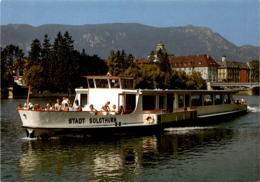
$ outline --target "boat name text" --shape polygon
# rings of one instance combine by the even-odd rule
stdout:
[[[85,118],[69,118],[69,124],[84,124],[85,122]]]
[[[112,123],[116,122],[116,118],[114,117],[102,117],[100,118],[89,118],[89,124],[93,124],[108,123]],[[69,124],[85,124],[85,120],[86,122],[85,118],[69,118],[68,121]]]
[[[116,118],[114,117],[103,117],[105,118],[101,117],[103,118],[90,118],[89,121],[90,124],[101,123],[112,123],[116,122]]]

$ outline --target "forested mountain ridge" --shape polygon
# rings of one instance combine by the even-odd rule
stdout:
[[[44,34],[48,34],[52,42],[59,31],[63,32],[68,31],[73,38],[75,48],[79,50],[85,49],[87,54],[96,54],[103,58],[107,58],[111,49],[124,49],[126,52],[131,53],[136,57],[146,57],[151,51],[155,49],[155,45],[159,42],[163,42],[167,50],[176,56],[182,56],[202,54],[207,54],[219,61],[222,55],[226,55],[229,60],[240,61],[250,61],[255,59],[259,59],[259,47],[251,46],[250,45],[238,47],[224,38],[219,34],[214,32],[208,28],[204,27],[191,26],[175,27],[155,27],[132,23],[114,23],[110,24],[77,25],[58,25],[54,24],[48,25],[43,25],[36,27],[29,25],[17,24],[1,25],[1,47],[11,44],[17,45],[27,53],[30,47],[32,40],[36,38],[43,41]]]

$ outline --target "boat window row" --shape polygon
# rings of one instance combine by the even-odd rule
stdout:
[[[134,84],[133,79],[115,78],[108,78],[100,79],[88,78],[87,80],[88,84],[88,88],[113,88],[132,89],[134,88]]]
[[[152,95],[144,95],[143,98],[143,110],[166,110],[171,112],[174,109],[182,108],[187,107],[200,106],[215,105],[226,104],[230,104],[231,102],[231,98],[230,94],[187,94],[179,95],[171,94],[168,94],[164,95],[158,95],[160,96]]]

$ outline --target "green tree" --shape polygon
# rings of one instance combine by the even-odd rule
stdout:
[[[157,56],[159,61],[158,66],[159,64],[160,69],[162,72],[166,72],[170,73],[171,71],[171,66],[169,60],[169,58],[167,52],[160,49],[159,50],[158,52],[157,50]]]
[[[49,80],[49,76],[48,72],[49,74],[48,68],[49,70],[49,63],[52,47],[51,43],[50,42],[49,38],[47,34],[45,34],[44,37],[41,47],[41,65],[43,68],[42,76],[45,78],[45,84],[44,82],[42,88],[46,90],[48,90],[48,86],[50,82]]]
[[[149,57],[149,59],[152,63],[155,59],[155,51],[151,51]]]
[[[192,72],[192,74],[188,76],[188,81],[189,83],[186,82],[186,85],[188,89],[206,89],[206,82],[202,77],[201,73],[199,72]],[[191,83],[192,83],[193,81],[193,84],[188,84]]]
[[[23,70],[24,54],[22,50],[17,46],[11,45],[7,45],[3,50],[1,47],[1,88],[5,88],[11,86],[13,86],[14,82],[13,81],[13,75],[16,74],[23,74],[21,73]]]
[[[147,64],[143,65],[139,65],[131,66],[126,70],[124,74],[131,77],[135,78],[136,88],[140,88],[144,89],[146,88],[148,89],[159,88],[160,82],[157,81],[161,75],[161,74],[160,70],[158,66],[154,64]]]
[[[45,33],[43,42],[41,46],[42,47],[41,52],[41,58],[43,63],[46,64],[48,63],[46,62],[48,62],[51,50],[51,44],[49,38],[47,34],[46,35]]]
[[[73,75],[74,70],[70,69],[73,68],[77,69],[77,66],[75,66],[75,60],[71,58],[74,58],[75,53],[73,49],[72,42],[71,38],[68,33],[66,33],[66,37],[61,34],[61,32],[58,32],[57,36],[54,41],[53,46],[49,60],[48,73],[50,80],[51,90],[61,92],[66,90],[67,91],[71,89],[69,85],[73,78],[73,76],[71,79],[71,75]]]
[[[124,50],[120,51],[119,50],[115,52],[116,51],[112,50],[108,58],[108,65],[109,73],[112,75],[119,75],[124,73],[124,72],[133,62],[134,57],[131,54],[127,55]]]
[[[173,89],[186,89],[186,80],[188,79],[186,73],[183,71],[178,71],[174,70],[172,71],[170,88]]]
[[[39,64],[34,64],[27,70],[23,78],[25,82],[26,85],[39,90],[43,90],[45,87],[45,83],[46,83],[45,79],[47,78],[43,77],[44,68]]]
[[[85,49],[80,54],[74,47],[72,38],[68,32],[61,34],[61,32],[58,32],[53,44],[51,44],[48,35],[44,35],[43,43],[40,46],[37,40],[32,41],[32,48],[29,56],[32,63],[28,69],[24,77],[27,84],[36,89],[41,90],[48,90],[54,92],[67,92],[71,93],[75,87],[82,86],[83,81],[86,81],[80,76],[85,75],[106,74],[108,70],[107,66],[104,61],[97,56],[90,56],[86,54]]]
[[[28,58],[30,66],[31,66],[36,63],[41,63],[42,58],[41,55],[42,50],[41,47],[41,43],[38,39],[34,39],[31,44],[31,49],[30,49]]]
[[[251,78],[248,80],[254,82],[259,82],[260,80],[260,72],[259,74],[260,70],[260,62],[258,60],[254,60],[252,61],[251,61],[248,63],[250,71]]]
[[[69,51],[74,51],[74,47],[73,43],[74,41],[72,39],[72,35],[71,37],[69,33],[67,30],[64,34],[64,42],[65,46],[68,50]]]

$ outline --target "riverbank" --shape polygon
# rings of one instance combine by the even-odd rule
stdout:
[[[8,87],[10,88],[1,89],[1,93],[0,98],[3,99],[26,99],[28,95],[28,88],[16,87]],[[68,96],[66,97],[71,97],[75,95],[75,93],[54,93],[47,91],[43,91],[45,92],[34,92],[30,94],[30,98],[46,98],[59,97]]]

